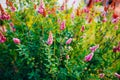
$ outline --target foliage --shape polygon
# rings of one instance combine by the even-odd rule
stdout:
[[[103,17],[101,16],[101,12],[99,11],[95,11],[94,9],[90,10],[89,16],[88,13],[86,13],[81,11],[81,16],[77,15],[73,8],[66,10],[62,10],[64,11],[59,10],[59,6],[56,5],[54,0],[49,0],[45,1],[46,14],[47,13],[46,17],[41,14],[38,13],[36,8],[34,10],[35,4],[27,0],[23,2],[25,3],[29,3],[29,5],[25,8],[20,8],[21,9],[14,11],[16,12],[11,12],[9,8],[6,9],[6,13],[7,11],[11,16],[10,20],[2,20],[0,21],[0,25],[6,27],[7,31],[3,33],[7,39],[5,43],[0,43],[0,79],[3,80],[10,80],[8,79],[15,80],[100,80],[99,74],[104,72],[105,76],[102,80],[117,80],[117,79],[114,75],[115,72],[120,73],[120,65],[119,61],[120,57],[120,52],[113,52],[113,47],[118,45],[118,44],[120,40],[120,29],[119,27],[116,31],[114,26],[120,26],[119,22],[117,23],[112,23],[111,20],[111,16],[112,12],[110,10],[109,12],[106,17],[107,17],[107,22],[102,22]],[[99,48],[95,51],[92,60],[88,62],[84,61],[85,56],[89,54],[91,52],[89,48],[96,45],[99,44]],[[49,45],[48,46],[47,42],[50,30],[52,32],[53,40],[53,44]],[[61,21],[65,21],[65,28],[64,30],[60,30],[60,25]],[[15,38],[15,37],[20,39],[20,44],[16,44],[13,42],[13,38]],[[12,23],[10,22],[14,23],[14,28],[15,26],[16,31],[12,31],[9,24]],[[92,18],[92,22],[90,22],[90,23],[86,21],[86,14],[90,18]],[[66,44],[66,41],[70,38],[72,38],[72,42],[70,44]],[[70,18],[72,13],[74,13],[75,17],[74,19]],[[81,30],[82,26],[86,27],[85,28],[82,32]],[[78,9],[81,10],[83,6],[80,5]],[[16,8],[18,9],[19,8],[16,4]],[[93,20],[95,19],[96,17],[98,21]],[[49,3],[46,1],[49,1],[50,4],[46,4]],[[48,14],[50,10],[51,14]],[[60,18],[60,24],[58,21]]]

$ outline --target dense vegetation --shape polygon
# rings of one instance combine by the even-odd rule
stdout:
[[[120,78],[120,34],[120,28],[119,17],[113,18],[112,15],[113,13],[111,9],[107,12],[100,10],[100,6],[101,2],[97,2],[94,8],[88,9],[81,3],[77,9],[72,8],[66,9],[66,2],[61,6],[57,5],[56,0],[47,0],[39,2],[37,4],[31,1],[27,0],[19,3],[20,5],[19,7],[17,3],[13,3],[7,0],[7,8],[4,10],[0,4],[0,79],[3,80],[101,80],[99,79],[108,80],[116,80]],[[75,5],[75,2],[72,4]]]

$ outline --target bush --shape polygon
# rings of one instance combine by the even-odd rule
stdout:
[[[101,80],[99,79],[108,80],[117,80],[120,76],[119,74],[117,74],[117,78],[113,75],[116,73],[120,73],[120,65],[119,60],[120,54],[120,42],[119,44],[120,38],[120,34],[119,22],[111,22],[112,11],[109,11],[105,17],[101,16],[102,13],[99,11],[95,11],[95,9],[90,9],[89,13],[82,10],[83,5],[79,5],[79,6],[75,12],[73,8],[65,10],[59,10],[58,6],[54,3],[56,2],[47,0],[45,3],[45,8],[41,1],[40,6],[36,10],[37,4],[27,0],[23,2],[20,2],[20,5],[24,4],[28,4],[27,8],[19,7],[15,4],[11,6],[8,0],[8,7],[5,12],[1,7],[1,16],[5,15],[9,18],[1,18],[0,23],[0,79],[3,80],[59,80]],[[11,12],[11,7],[14,7]],[[16,39],[17,40],[13,40],[13,38]],[[103,76],[101,78],[100,74]]]

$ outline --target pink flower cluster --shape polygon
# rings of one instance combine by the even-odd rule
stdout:
[[[115,76],[120,79],[120,74],[116,73],[115,72]]]
[[[105,74],[104,73],[100,73],[99,76],[100,78],[104,78],[105,76]],[[120,74],[116,73],[114,73],[114,76],[118,78],[119,80],[120,78]]]
[[[6,13],[4,13],[0,15],[0,19],[3,20],[9,20],[10,19],[10,15]]]
[[[1,4],[0,5],[0,13],[1,11],[0,15],[0,19],[3,20],[9,20],[10,19],[10,15],[4,11],[4,10]]]
[[[81,28],[81,32],[83,32],[85,30],[85,26],[82,26]]]
[[[75,4],[77,0],[74,0],[72,4],[73,6]]]
[[[9,5],[11,10],[13,13],[16,9],[12,1],[10,0],[6,0],[6,4],[8,7]]]
[[[70,44],[71,43],[73,39],[71,38],[69,38],[66,42],[66,44]]]
[[[75,16],[73,12],[71,15],[71,19],[74,20]]]
[[[45,17],[46,16],[45,7],[43,0],[41,0],[40,5],[38,9],[38,13],[43,15]]]
[[[92,60],[94,53],[93,52],[91,53],[86,56],[85,57],[85,61],[87,62]]]
[[[0,32],[0,43],[4,43],[6,41],[6,37],[1,33],[3,32]]]
[[[38,9],[38,13],[43,14],[44,12],[44,8],[42,3]]]
[[[105,74],[104,73],[100,73],[99,76],[100,78],[104,78]]]
[[[105,16],[102,21],[103,23],[106,22],[107,22],[107,18]]]
[[[120,19],[118,15],[114,13],[112,17],[113,17],[111,22],[113,23],[117,23],[119,20]]]
[[[99,49],[99,45],[95,45],[97,46],[90,47],[91,53],[86,56],[85,55],[85,60],[86,62],[91,61],[94,55],[94,51],[95,52],[98,47]]]
[[[117,18],[113,18],[111,22],[113,23],[117,23],[119,21],[119,17]]]
[[[48,45],[52,45],[53,41],[53,36],[51,31],[50,30],[49,35],[47,42]]]
[[[9,22],[10,28],[13,32],[17,30],[14,28],[14,25],[11,21],[10,24]]]
[[[11,8],[12,13],[13,12],[17,9],[13,6]]]
[[[116,52],[114,53],[119,52],[120,52],[120,41],[118,45],[118,46],[113,47],[113,52]]]
[[[102,17],[106,17],[107,12],[105,11],[104,10],[101,14]]]
[[[60,8],[60,10],[64,11],[65,9],[66,11],[66,5],[65,7],[66,3],[65,0]]]
[[[64,30],[66,26],[65,27],[66,23],[65,21],[62,21],[60,25],[60,30]]]
[[[96,48],[99,48],[99,45],[95,45],[97,46],[90,47],[91,52],[95,53],[94,52],[98,49]]]
[[[83,7],[83,12],[88,13],[91,11],[86,7],[84,9]]]
[[[101,15],[103,18],[102,22],[104,23],[108,21],[107,20],[106,16],[107,12],[105,11],[104,10],[101,14]]]
[[[20,44],[20,40],[17,38],[13,38],[14,43],[16,44]]]

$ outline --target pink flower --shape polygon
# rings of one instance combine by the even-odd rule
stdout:
[[[6,37],[2,36],[0,38],[0,43],[4,43],[6,41]]]
[[[82,26],[81,28],[81,32],[83,32],[85,30],[85,26]]]
[[[64,20],[63,22],[61,22],[60,26],[60,30],[64,30],[66,26],[64,25],[66,24]]]
[[[104,10],[101,15],[102,17],[106,17],[106,12]]]
[[[89,18],[88,14],[86,17],[85,15],[85,19],[88,20]]]
[[[66,42],[66,44],[70,44],[72,42],[72,38],[69,38]]]
[[[38,13],[42,14],[43,16],[45,9],[45,8],[43,0],[41,0],[40,5],[38,9]]]
[[[63,10],[65,10],[65,3],[64,1],[60,9]]]
[[[120,46],[118,46],[117,49],[118,52],[120,52]]]
[[[0,19],[3,20],[9,20],[10,19],[10,15],[6,13],[4,9],[0,3]]]
[[[93,52],[91,53],[86,56],[85,57],[85,61],[87,62],[92,60],[94,53]]]
[[[120,52],[120,43],[119,41],[118,46],[114,46],[113,48],[113,52],[116,52],[114,53],[119,52]]]
[[[113,18],[111,22],[113,23],[117,23],[119,21],[119,17],[115,18]]]
[[[12,13],[13,12],[17,9],[13,6],[11,8]]]
[[[20,40],[17,38],[13,38],[14,43],[16,44],[20,44]]]
[[[114,75],[118,78],[120,78],[120,74],[116,73]]]
[[[14,25],[11,21],[9,25],[12,27],[14,27]]]
[[[53,43],[53,39],[52,32],[50,30],[48,39],[47,44],[50,45]]]
[[[14,25],[11,21],[10,23],[9,26],[10,24],[10,28],[12,31],[16,31],[15,27],[14,29]]]
[[[6,41],[6,37],[2,36],[0,36],[0,43],[4,43]]]
[[[74,0],[72,4],[73,6],[76,2],[76,0]]]
[[[99,49],[99,45],[95,45],[97,46],[90,47],[90,50],[94,53],[95,52],[98,47]]]
[[[38,9],[38,13],[43,14],[44,12],[44,8],[40,7]]]
[[[105,16],[102,21],[103,22],[107,22],[107,18]]]
[[[117,47],[114,46],[113,48],[113,52],[115,52],[116,54],[117,50]]]
[[[0,43],[4,43],[6,41],[6,37],[0,32]]]
[[[89,13],[90,12],[88,8],[86,7],[82,10],[86,13]]]
[[[73,12],[71,15],[72,20],[74,20],[75,16]]]
[[[6,13],[2,14],[0,16],[1,21],[2,20],[9,20],[10,19],[10,15]]]
[[[103,73],[99,74],[100,79],[101,78],[104,78],[105,74]]]
[[[66,58],[67,60],[70,59],[69,55],[66,55]]]

